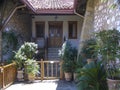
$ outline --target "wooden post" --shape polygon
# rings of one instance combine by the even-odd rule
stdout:
[[[41,80],[45,79],[44,78],[44,62],[42,58],[41,60]]]
[[[62,69],[62,65],[63,61],[60,61],[60,77],[61,81],[64,77],[63,73],[64,74]]]
[[[3,69],[4,68],[0,67],[0,90],[3,88]]]
[[[5,88],[5,82],[4,77],[5,79],[4,74],[4,67],[2,65],[2,71],[1,69],[2,75],[2,80],[3,80],[2,84],[2,88]]]

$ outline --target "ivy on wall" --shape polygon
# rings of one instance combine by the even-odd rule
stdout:
[[[11,30],[9,31],[3,31],[2,34],[2,40],[3,38],[2,43],[2,57],[4,61],[11,62],[11,60],[12,60],[14,56],[14,52],[12,52],[18,50],[18,49],[22,43],[20,42],[21,40],[21,35],[14,31],[15,30]]]

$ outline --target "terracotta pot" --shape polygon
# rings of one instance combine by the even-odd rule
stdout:
[[[18,70],[17,73],[17,80],[20,81],[24,81],[23,72],[24,74],[23,70]]]
[[[71,81],[72,79],[72,73],[65,72],[64,75],[65,73],[65,80],[67,81]]]
[[[78,73],[73,73],[73,77],[75,82],[77,82],[77,79]]]
[[[120,90],[120,80],[117,80],[107,79],[108,86],[109,90]]]
[[[88,64],[94,61],[94,59],[87,59],[87,62]]]
[[[28,80],[30,81],[34,81],[35,79],[35,75],[33,74],[28,74]]]

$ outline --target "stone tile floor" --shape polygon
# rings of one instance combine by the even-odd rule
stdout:
[[[45,80],[43,81],[36,81],[32,83],[27,83],[23,82],[15,83],[6,89],[4,90],[77,90],[77,88],[74,82],[69,82],[62,80]]]

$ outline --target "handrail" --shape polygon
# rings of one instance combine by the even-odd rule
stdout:
[[[14,83],[14,82],[16,78],[16,64],[14,63],[13,63],[3,66],[0,67],[0,90],[1,90],[2,87],[3,89],[9,86],[13,83]]]
[[[2,67],[5,68],[12,66],[17,64],[16,63],[12,63],[4,66]]]
[[[39,63],[43,62],[46,63],[60,63],[60,61],[49,61],[45,60],[47,61],[43,60],[45,61],[36,61]]]

